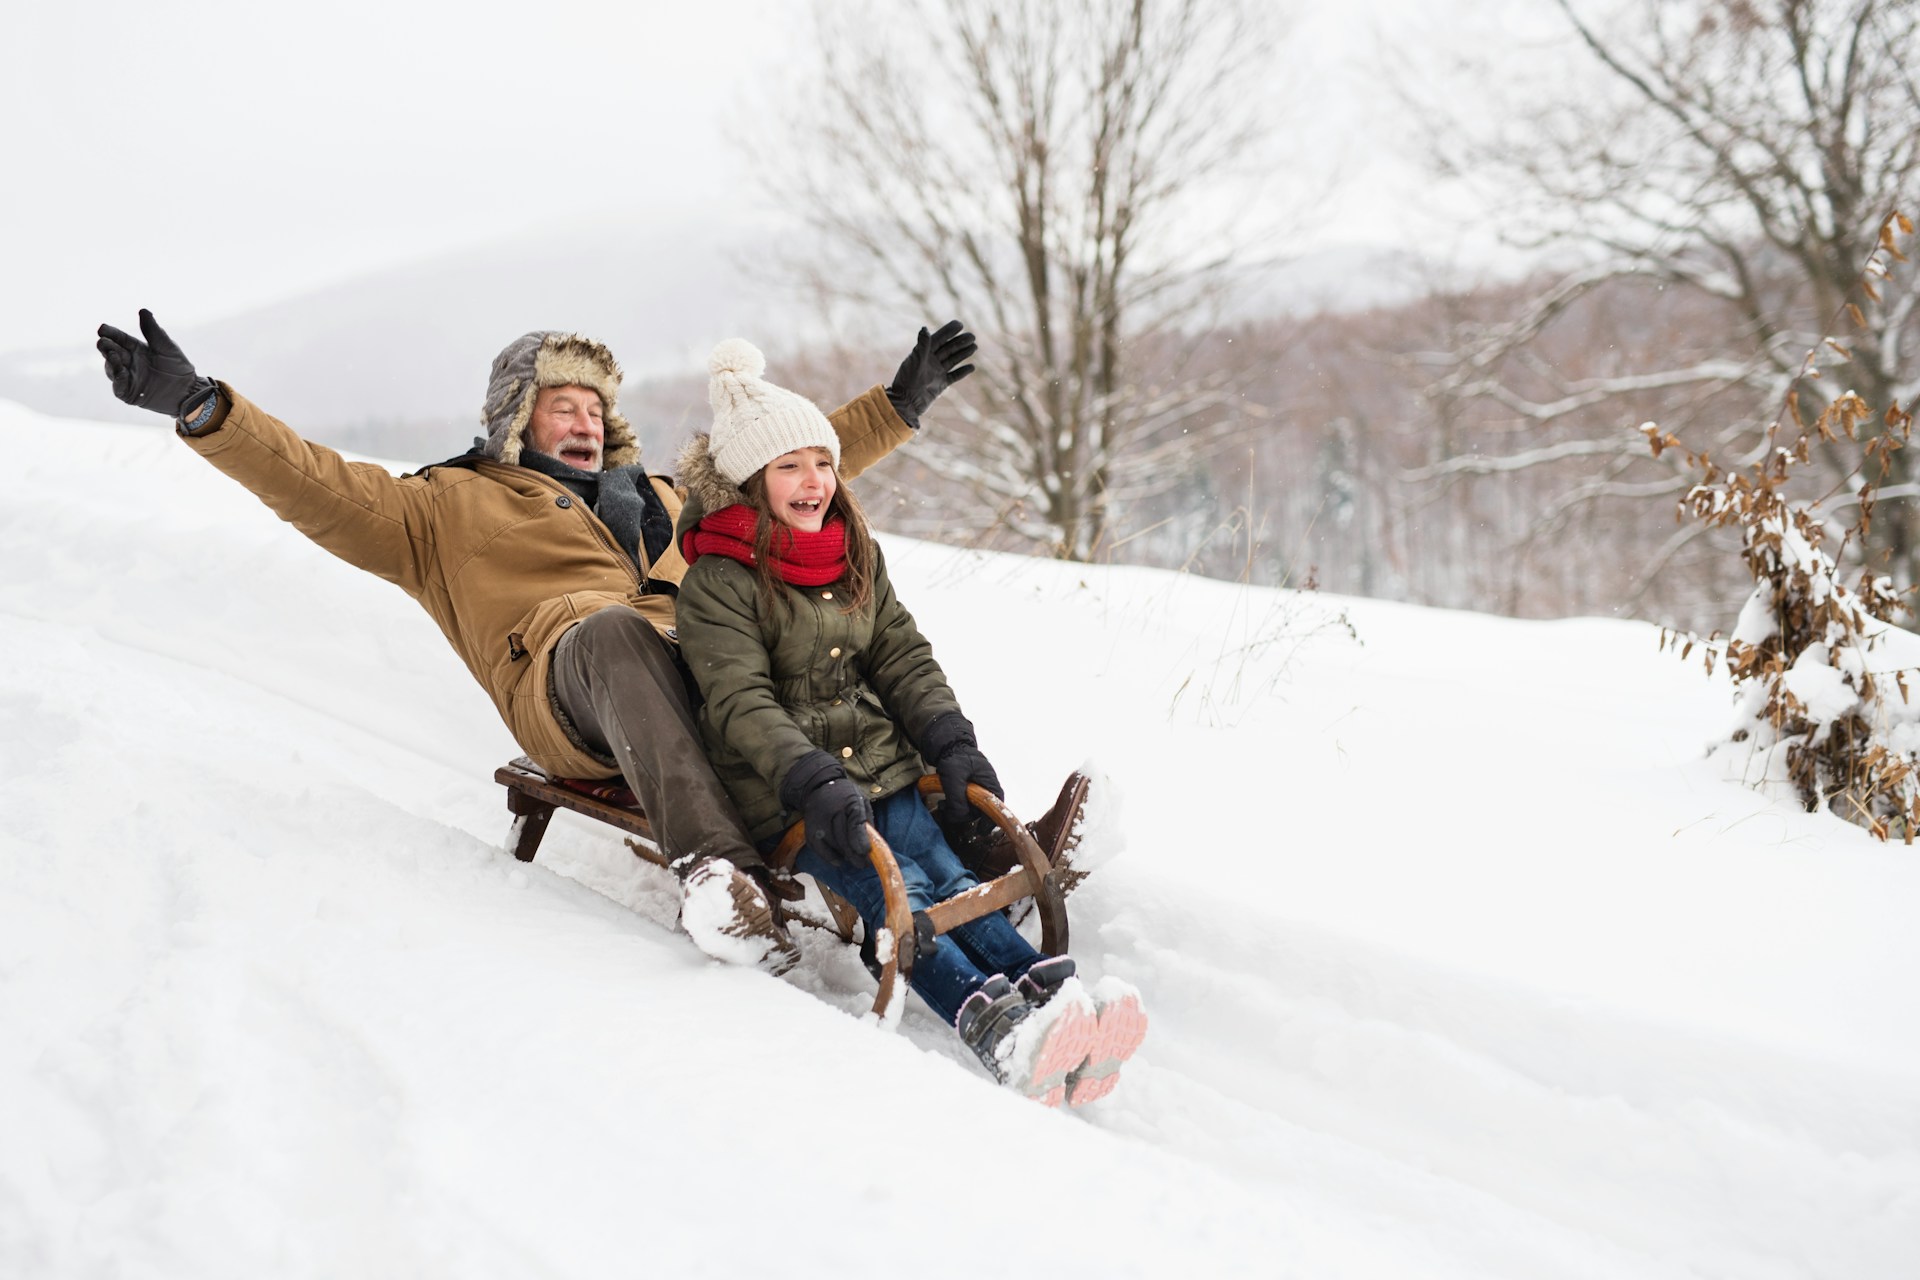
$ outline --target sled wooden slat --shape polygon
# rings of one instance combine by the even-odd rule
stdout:
[[[639,838],[628,842],[636,855],[658,866],[667,866],[667,859],[654,842],[654,835],[646,815],[636,807],[624,807],[556,783],[529,763],[517,760],[496,770],[495,781],[508,789],[508,809],[516,818],[512,852],[519,861],[533,861],[553,812],[560,807],[607,824]]]
[[[1030,896],[1029,880],[1023,867],[928,908],[927,914],[937,933],[944,934],[956,927],[991,912],[1009,907]]]

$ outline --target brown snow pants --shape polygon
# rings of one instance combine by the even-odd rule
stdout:
[[[635,610],[618,607],[596,612],[569,629],[557,643],[552,666],[554,698],[585,746],[613,760],[646,813],[660,847],[678,864],[716,855],[744,869],[763,862],[706,756],[695,720],[692,684],[673,647]]]

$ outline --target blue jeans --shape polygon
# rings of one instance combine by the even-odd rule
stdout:
[[[910,986],[950,1024],[954,1022],[963,1001],[993,974],[1002,974],[1014,981],[1042,956],[997,910],[938,937],[933,953],[913,962]],[[979,884],[953,852],[915,789],[910,787],[874,804],[874,822],[896,857],[913,911],[922,910]],[[854,905],[871,935],[885,924],[885,897],[879,876],[866,860],[850,867],[829,863],[809,845],[803,847],[794,865]],[[899,947],[912,947],[913,938],[896,939]]]

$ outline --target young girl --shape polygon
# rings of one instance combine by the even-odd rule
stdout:
[[[751,344],[732,339],[716,348],[710,360],[713,430],[691,441],[679,460],[689,497],[676,534],[690,568],[680,585],[677,610],[680,647],[705,699],[699,718],[708,753],[755,839],[770,849],[795,819],[804,819],[807,840],[795,865],[854,904],[871,932],[884,922],[884,894],[869,859],[869,822],[893,849],[915,911],[975,886],[912,785],[930,767],[941,776],[947,813],[960,816],[967,782],[1004,794],[928,644],[892,590],[882,556],[851,493],[838,483],[839,438],[813,403],[763,380],[764,359]],[[1136,991],[1110,978],[1090,995],[1077,979],[1070,956],[1044,957],[997,911],[945,934],[912,967],[911,986],[956,1032],[996,1078],[1049,1105],[1085,1103],[1108,1093],[1147,1027]]]

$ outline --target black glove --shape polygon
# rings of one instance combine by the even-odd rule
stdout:
[[[929,724],[923,735],[922,753],[939,776],[944,797],[937,816],[942,823],[960,824],[974,818],[990,822],[986,815],[975,810],[967,799],[967,783],[976,783],[1003,800],[1005,793],[994,769],[977,747],[973,726],[962,713],[956,711],[940,714]]]
[[[213,381],[197,374],[190,360],[158,324],[149,310],[141,309],[138,316],[145,342],[105,323],[99,327],[96,346],[105,359],[106,371],[116,397],[125,403],[178,418],[187,406],[200,400],[213,389]]]
[[[918,428],[920,417],[943,391],[974,371],[974,365],[961,363],[974,356],[977,346],[974,335],[966,331],[958,319],[949,322],[931,336],[926,328],[920,328],[914,350],[901,364],[886,393],[894,408],[910,426]]]
[[[869,857],[872,842],[867,828],[872,819],[871,807],[857,785],[847,778],[839,762],[825,751],[812,750],[789,769],[778,793],[784,808],[802,814],[808,844],[830,863],[841,866],[853,866]]]

